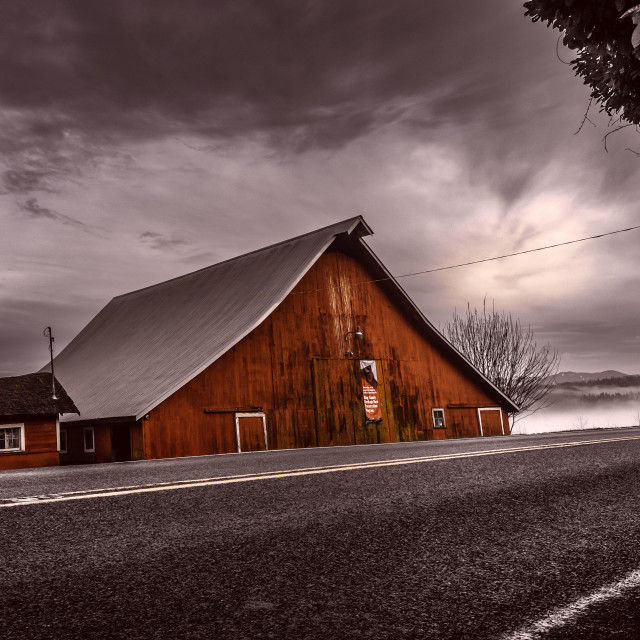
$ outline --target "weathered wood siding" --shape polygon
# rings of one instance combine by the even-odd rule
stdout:
[[[482,433],[484,436],[501,435],[503,434],[503,426],[506,433],[506,427],[504,421],[501,422],[500,411],[493,409],[483,409],[481,412],[481,419]]]
[[[264,426],[262,418],[253,416],[249,417],[238,417],[238,423],[237,432],[239,436],[241,451],[245,452],[252,451],[263,451],[267,449],[267,444],[265,439]]]
[[[89,421],[85,422],[72,422],[62,423],[61,428],[67,432],[67,452],[60,454],[60,464],[64,465],[73,464],[103,463],[118,461],[139,460],[144,459],[143,436],[143,431],[140,421],[133,423],[129,422],[99,423]],[[85,451],[84,429],[88,426],[94,429],[94,451]]]
[[[4,420],[0,419],[0,427],[12,424],[24,424],[24,452],[8,452],[0,453],[0,470],[38,467],[45,466],[56,466],[60,463],[57,448],[56,418],[53,416],[49,418],[31,419],[29,417],[15,418]]]
[[[84,432],[84,427],[70,423],[62,423],[61,428],[66,430],[67,434],[67,453],[60,453],[60,461],[62,465],[76,464],[102,463],[111,461],[111,448],[109,426],[105,425],[96,425],[92,427],[94,431],[94,451],[85,451]]]
[[[231,350],[153,410],[143,422],[145,457],[152,458],[233,452],[237,450],[234,411],[264,410],[266,417],[269,449],[480,436],[477,408],[500,406],[499,396],[420,328],[407,304],[399,301],[380,283],[356,284],[381,277],[379,272],[365,267],[361,259],[333,250],[322,256],[280,306],[259,326]],[[378,424],[366,424],[358,359],[376,360],[383,420]],[[432,408],[443,408],[446,416],[444,429],[433,429]],[[352,335],[345,341],[345,333],[361,326],[365,338],[358,342]],[[347,350],[353,351],[353,357],[344,357]]]

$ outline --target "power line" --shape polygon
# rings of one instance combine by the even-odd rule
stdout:
[[[640,224],[632,227],[578,239],[541,247],[484,259],[443,267],[421,271],[395,276],[394,279],[435,272],[476,264],[492,261],[524,254],[536,252],[558,247],[586,241],[626,232],[640,228]],[[385,281],[392,278],[384,278]]]
[[[453,269],[502,259],[550,249],[568,245],[601,238],[634,230],[640,229],[640,225],[636,225],[631,227],[591,236],[531,249],[488,258],[442,267],[382,278],[364,281],[350,284],[356,286],[392,280]],[[327,287],[325,288],[296,292],[297,294],[308,293],[333,288]]]

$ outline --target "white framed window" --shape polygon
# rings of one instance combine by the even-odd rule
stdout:
[[[84,452],[86,453],[95,452],[94,428],[92,427],[84,427],[83,430],[83,434]]]
[[[67,432],[66,428],[60,428],[59,435],[59,453],[67,453]]]
[[[440,408],[433,408],[432,411],[433,428],[445,428],[445,418],[444,409]]]
[[[14,451],[24,451],[24,424],[9,424],[0,426],[0,453]]]

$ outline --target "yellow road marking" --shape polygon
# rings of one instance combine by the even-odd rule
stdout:
[[[146,493],[238,483],[348,471],[431,462],[507,454],[509,453],[534,451],[592,445],[635,440],[640,440],[640,436],[613,438],[507,448],[461,453],[414,457],[389,460],[380,460],[357,463],[304,468],[205,478],[158,483],[86,490],[15,498],[1,498],[0,508],[4,508],[36,504],[40,504]]]

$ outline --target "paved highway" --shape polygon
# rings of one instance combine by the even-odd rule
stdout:
[[[0,592],[2,596],[1,638],[402,638],[530,640],[536,638],[640,638],[640,428],[595,432],[259,453],[0,473]]]

